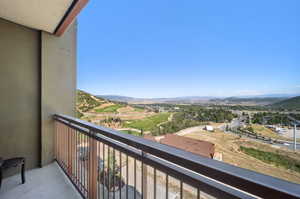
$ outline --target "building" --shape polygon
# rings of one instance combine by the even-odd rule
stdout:
[[[208,142],[194,139],[173,134],[166,134],[166,135],[154,137],[155,136],[147,135],[143,136],[143,138],[156,142],[170,146],[198,155],[208,158],[213,158],[214,156],[215,151],[215,147],[213,143]]]
[[[175,147],[204,157],[208,158],[212,158],[214,157],[215,149],[215,145],[212,143],[204,141],[194,139],[186,137],[180,136],[173,134],[166,134],[160,141],[160,143]]]
[[[0,90],[1,95],[0,102],[0,156],[4,159],[21,156],[26,158],[26,170],[30,170],[43,167],[53,163],[55,158],[54,153],[54,125],[53,114],[60,113],[75,116],[76,86],[76,53],[77,27],[76,16],[88,1],[86,0],[65,0],[55,1],[33,0],[24,1],[8,0],[1,0],[0,5]],[[5,178],[18,172],[18,168],[4,171],[3,176]],[[2,184],[0,198],[6,198],[5,187],[8,183],[4,181]],[[14,198],[20,198],[17,192],[12,190],[15,194]]]
[[[213,126],[207,125],[204,127],[204,130],[208,131],[213,132],[214,130]]]

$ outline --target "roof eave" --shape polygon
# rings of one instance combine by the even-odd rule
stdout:
[[[75,19],[82,9],[85,7],[89,0],[74,0],[73,2],[58,25],[53,34],[57,36],[61,36],[66,31],[69,26]]]

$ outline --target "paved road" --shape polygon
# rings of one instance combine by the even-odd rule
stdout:
[[[206,126],[200,125],[202,126],[197,126],[188,128],[181,130],[174,134],[181,136],[183,136],[190,133],[196,132],[202,130],[204,130],[202,129]]]
[[[282,141],[285,143],[281,144],[278,143],[274,144],[273,144],[268,141],[266,141],[258,139],[250,138],[246,136],[242,136],[245,137],[246,137],[250,139],[258,141],[280,147],[287,148],[293,150],[294,148],[294,143],[290,141]],[[242,120],[244,119],[243,116],[242,117],[236,118],[233,119],[229,125],[230,128],[237,128],[243,125],[243,124]],[[223,125],[219,127],[221,130],[225,132],[226,128],[226,125]],[[300,143],[297,143],[296,148],[298,150],[300,150]],[[299,138],[300,133],[298,129],[298,132],[295,132],[298,134],[297,138]],[[233,132],[228,132],[231,133]],[[233,134],[235,134],[234,132]]]
[[[294,143],[289,141],[286,141],[282,140],[283,144],[277,143],[270,143],[270,141],[267,141],[259,139],[252,138],[245,135],[243,135],[241,136],[252,140],[253,140],[268,144],[275,146],[286,148],[293,150],[294,148]],[[296,149],[300,151],[300,143],[297,143],[296,148]],[[230,131],[225,132],[228,133],[229,133],[237,135],[237,134]]]

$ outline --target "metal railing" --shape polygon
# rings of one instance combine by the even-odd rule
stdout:
[[[237,198],[260,198],[287,199],[300,198],[300,185],[275,178],[230,165],[222,162],[199,156],[182,150],[138,137],[95,125],[78,119],[63,115],[55,115],[55,157],[57,162],[83,197],[93,199],[119,199],[124,198],[128,199],[135,198],[133,199],[185,198],[209,199],[212,198],[232,199]]]

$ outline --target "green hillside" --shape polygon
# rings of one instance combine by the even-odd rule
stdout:
[[[104,108],[96,109],[95,111],[98,113],[117,113],[117,111],[120,107],[121,108],[125,106],[121,104],[114,104],[116,105],[112,105]]]
[[[168,117],[171,115],[168,113],[159,113],[159,114],[142,119],[138,120],[130,121],[130,122],[125,124],[124,127],[131,128],[139,129],[143,129],[145,131],[149,131],[155,129],[153,128],[157,128],[157,124],[158,125],[161,123],[168,121]]]
[[[108,101],[97,97],[92,96],[92,95],[81,90],[77,90],[77,96],[76,105],[79,110],[83,112],[86,112],[96,107],[101,105],[102,104],[107,102]]]
[[[292,110],[300,110],[300,96],[298,96],[296,97],[290,98],[286,100],[281,101],[273,104],[272,107],[275,108],[287,109]]]

